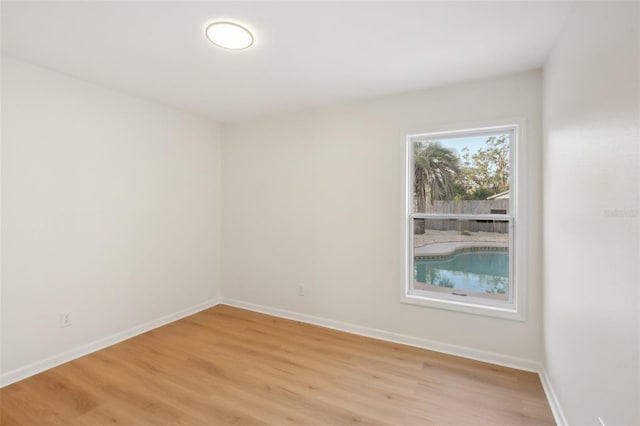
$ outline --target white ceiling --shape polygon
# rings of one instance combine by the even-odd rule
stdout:
[[[2,53],[7,55],[129,93],[210,117],[223,122],[276,112],[367,98],[530,69],[541,66],[563,24],[570,7],[570,2],[519,1],[373,2],[146,2],[8,2],[2,1]],[[246,51],[228,51],[216,47],[204,38],[204,27],[213,20],[233,20],[252,29],[256,44]]]

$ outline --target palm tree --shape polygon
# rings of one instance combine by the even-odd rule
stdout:
[[[422,213],[426,212],[427,202],[433,204],[434,200],[438,199],[453,198],[454,183],[458,177],[459,169],[459,159],[455,152],[451,149],[443,147],[439,142],[416,142],[414,145],[414,192],[416,199],[416,212]],[[424,220],[416,220],[414,231],[415,234],[424,234]]]

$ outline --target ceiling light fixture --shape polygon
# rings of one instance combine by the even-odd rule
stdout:
[[[253,36],[249,30],[242,26],[231,22],[225,22],[221,21],[212,23],[206,28],[205,33],[208,39],[217,46],[232,50],[241,50],[250,47],[253,43]]]

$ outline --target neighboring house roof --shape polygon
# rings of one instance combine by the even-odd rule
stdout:
[[[486,200],[503,199],[509,199],[509,190],[502,192],[486,198],[488,199]]]

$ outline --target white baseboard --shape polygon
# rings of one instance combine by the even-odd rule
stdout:
[[[542,385],[553,415],[557,426],[567,426],[568,424],[565,416],[558,399],[555,393],[550,380],[547,372],[545,368],[542,366],[539,375]]]
[[[348,323],[280,309],[246,302],[222,297],[220,303],[257,312],[320,326],[364,336],[448,354],[512,368],[537,373],[542,369],[539,362],[517,357],[510,356],[432,340],[381,330]]]
[[[78,358],[120,342],[188,316],[217,305],[220,299],[211,299],[190,307],[164,316],[143,324],[117,333],[112,335],[75,348],[17,369],[12,370],[0,375],[0,387],[3,387],[41,372]]]

